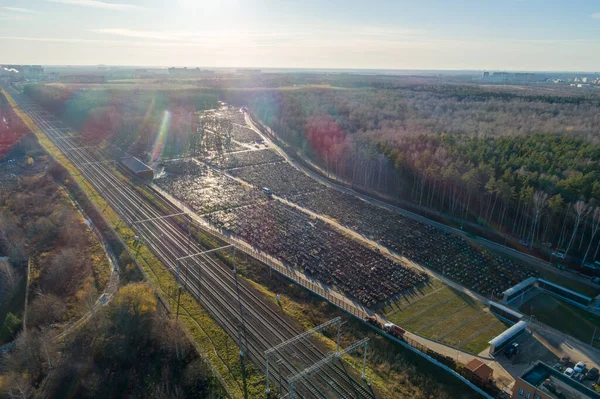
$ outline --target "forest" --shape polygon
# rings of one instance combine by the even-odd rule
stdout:
[[[274,75],[253,79],[232,79],[212,88],[148,90],[138,89],[79,89],[67,86],[25,86],[25,93],[91,139],[105,139],[147,159],[156,151],[158,133],[165,124],[168,134],[158,151],[165,157],[187,154],[197,141],[200,121],[192,114],[196,111],[214,108],[219,100],[238,106],[245,106],[256,120],[270,128],[295,156],[308,160],[329,175],[360,190],[392,202],[402,204],[461,226],[465,224],[534,250],[577,256],[580,265],[597,259],[600,242],[599,176],[600,142],[600,95],[593,92],[530,86],[489,86],[461,83],[437,83],[431,78],[408,78],[311,75]]]

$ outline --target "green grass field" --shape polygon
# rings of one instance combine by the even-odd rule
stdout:
[[[529,315],[533,315],[541,322],[547,325],[572,336],[586,343],[590,343],[595,327],[598,327],[597,335],[600,335],[600,317],[554,297],[543,293],[536,296],[521,306],[520,311]],[[600,348],[600,340],[596,339],[593,346]]]
[[[598,295],[598,291],[586,284],[578,281],[574,279],[568,278],[545,269],[539,269],[541,277],[546,280],[582,294],[593,298]]]
[[[434,280],[429,284],[411,295],[402,297],[386,308],[384,314],[389,320],[410,331],[431,339],[461,348],[472,353],[479,353],[488,346],[488,341],[505,330],[507,326],[493,315],[485,311],[486,306],[482,303],[449,287],[439,280]]]

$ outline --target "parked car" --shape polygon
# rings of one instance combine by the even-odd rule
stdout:
[[[525,246],[528,246],[529,244],[530,243],[526,240],[519,240],[519,243]]]
[[[558,371],[562,371],[563,365],[559,362],[560,363],[556,363],[553,367],[554,369]]]
[[[506,356],[510,358],[511,357],[514,355],[517,355],[520,351],[520,347],[518,343],[512,343],[506,350]]]
[[[599,371],[597,368],[593,367],[586,373],[586,377],[591,380],[595,380],[597,379],[599,375]]]
[[[556,257],[560,259],[564,259],[565,258],[565,254],[561,252],[555,251],[553,253],[552,251],[552,256]]]
[[[570,368],[567,368],[564,372],[564,374],[568,376],[568,377],[572,377],[575,373],[574,369],[569,367]]]
[[[570,356],[566,355],[563,355],[561,358],[560,362],[564,365],[566,365],[571,361]]]
[[[582,373],[585,370],[586,366],[585,362],[581,361],[574,366],[574,371],[578,373]]]

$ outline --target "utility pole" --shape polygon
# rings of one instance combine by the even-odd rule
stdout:
[[[247,388],[245,374],[245,354],[247,350],[248,346],[247,338],[247,334],[245,328],[243,305],[241,300],[240,293],[238,278],[237,274],[236,257],[236,248],[237,247],[233,246],[233,272],[235,283],[236,290],[236,294],[238,299],[240,315],[240,321],[241,323],[239,331],[238,329],[239,337],[240,359],[242,371],[244,394],[245,399],[249,398],[248,397]],[[246,351],[243,349],[245,345]]]
[[[525,291],[523,291],[521,295],[521,299],[519,309],[523,304]]]
[[[177,304],[176,313],[176,320],[178,320],[179,311],[180,305],[180,299],[182,288],[182,286],[180,276],[180,264],[181,262],[178,258],[176,262],[177,264],[177,271],[176,269],[177,274],[178,292]]]

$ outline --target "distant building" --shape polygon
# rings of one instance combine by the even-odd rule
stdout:
[[[241,68],[243,69],[238,69],[237,68],[236,73],[243,75],[254,75],[261,74],[261,70],[259,69],[245,68]]]
[[[2,69],[10,75],[12,79],[17,81],[24,80],[41,80],[44,76],[44,70],[42,66],[38,65],[3,65]]]
[[[44,69],[39,65],[32,65],[30,66],[25,66],[23,67],[23,71],[24,75],[27,80],[40,80],[43,78],[44,74]]]
[[[207,70],[203,70],[199,68],[188,69],[187,67],[179,68],[175,68],[173,67],[168,69],[169,76],[176,78],[187,78],[204,77],[214,75],[214,71]]]
[[[525,83],[530,82],[539,82],[544,81],[548,78],[545,75],[533,73],[525,72],[494,72],[490,74],[489,72],[484,72],[484,79],[489,81],[498,83],[513,82],[521,82]]]
[[[88,74],[82,74],[80,75],[68,75],[61,77],[61,81],[68,83],[106,83],[106,76],[102,75]]]
[[[58,81],[59,79],[59,73],[57,72],[50,72],[45,75],[45,79],[48,81]]]
[[[149,75],[149,71],[146,69],[135,69],[132,74],[133,78],[143,78],[148,76]]]
[[[516,379],[513,389],[511,399],[579,399],[600,399],[600,394],[595,392],[568,376],[542,362],[539,361],[526,370],[521,376]]]

